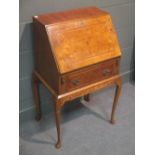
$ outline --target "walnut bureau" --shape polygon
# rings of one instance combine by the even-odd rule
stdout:
[[[57,134],[57,138],[56,148],[61,148],[60,127],[60,119],[61,109],[67,101],[70,101],[78,97],[84,96],[85,101],[89,101],[89,94],[111,85],[116,85],[116,89],[111,117],[111,123],[114,124],[116,120],[114,116],[121,89],[121,79],[119,73],[119,69],[121,53],[115,29],[114,28],[110,14],[95,7],[87,7],[63,12],[51,13],[35,16],[33,17],[34,47],[35,69],[33,73],[32,80],[36,111],[36,119],[38,122],[41,118],[41,110],[38,86],[40,81],[46,86],[51,93],[53,98],[55,110],[55,115]]]

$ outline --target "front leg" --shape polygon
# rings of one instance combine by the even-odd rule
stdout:
[[[118,101],[120,94],[122,86],[122,82],[120,78],[116,81],[116,88],[114,101],[112,109],[111,118],[111,123],[114,124],[115,124],[115,114],[118,103]]]
[[[33,73],[32,78],[32,84],[34,97],[34,101],[36,110],[36,116],[35,117],[36,121],[40,121],[41,117],[41,107],[40,103],[39,90],[39,80],[37,76],[36,77],[35,73]]]
[[[55,118],[57,133],[57,141],[56,145],[55,145],[58,150],[61,146],[61,140],[60,136],[61,132],[60,134],[61,130],[60,128],[61,118],[61,100],[60,100],[56,98],[54,99],[55,111]]]

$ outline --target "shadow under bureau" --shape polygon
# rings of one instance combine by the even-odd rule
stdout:
[[[55,110],[55,116],[58,141],[57,139],[56,148],[61,148],[60,125],[61,109],[65,103],[79,97],[84,96],[85,101],[89,101],[89,94],[106,87],[115,84],[116,86],[116,91],[113,104],[111,118],[111,123],[115,124],[115,120],[114,116],[121,89],[121,81],[119,73],[119,68],[121,53],[117,37],[110,14],[95,7],[88,7],[79,9],[61,12],[44,14],[33,17],[34,43],[35,53],[34,51],[35,63],[35,69],[32,76],[33,82],[33,88],[36,110],[36,119],[38,122],[41,118],[41,110],[38,86],[39,82],[42,82],[48,89],[51,93],[53,98]]]

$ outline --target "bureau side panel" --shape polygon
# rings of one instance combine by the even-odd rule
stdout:
[[[57,93],[58,93],[59,81],[59,76],[56,64],[54,58],[52,54],[51,48],[49,44],[48,38],[45,27],[44,25],[41,25],[34,17],[33,22],[34,40],[34,45],[35,53],[34,51],[35,65],[35,70],[39,72],[39,73],[46,81],[55,91]]]

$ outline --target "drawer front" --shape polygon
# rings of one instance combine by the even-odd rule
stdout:
[[[63,93],[66,92],[82,87],[98,81],[103,80],[109,78],[118,73],[119,59],[115,59],[111,60],[94,65],[86,68],[79,71],[77,71],[64,75],[62,78],[63,82],[62,80]]]

